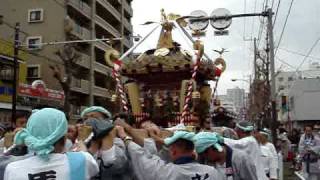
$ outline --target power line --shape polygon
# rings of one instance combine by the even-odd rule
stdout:
[[[271,9],[273,9],[274,3],[276,1],[272,0],[271,7]]]
[[[275,54],[276,56],[278,49],[278,48],[282,40],[283,35],[286,27],[289,16],[291,11],[294,0],[292,0],[287,14],[284,25],[282,29],[278,43],[276,47]]]
[[[253,29],[254,31],[254,25],[255,19],[253,16],[252,20],[252,24],[251,35],[251,39],[253,39],[253,33],[254,35]],[[255,0],[254,8],[253,12],[255,13],[256,12],[257,0]]]
[[[275,25],[278,13],[281,1],[282,0],[279,0],[276,11],[274,20],[273,25],[274,28],[274,24]]]
[[[300,70],[299,69],[304,63],[308,57],[312,52],[313,50],[316,46],[320,40],[320,36],[315,42],[308,52],[306,56],[305,56],[303,60],[297,68],[296,71]]]
[[[279,49],[283,50],[290,53],[302,56],[314,59],[320,60],[320,57],[311,56],[307,56],[307,55],[302,53],[290,50],[285,48],[279,47]]]

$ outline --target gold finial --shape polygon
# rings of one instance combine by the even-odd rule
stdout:
[[[173,26],[172,22],[169,22],[167,17],[164,11],[164,9],[161,9],[161,22],[162,28],[160,36],[158,41],[157,48],[157,49],[164,48],[171,48],[173,47],[172,32]]]
[[[167,17],[163,8],[159,11],[161,11],[161,23],[167,23],[168,21]]]

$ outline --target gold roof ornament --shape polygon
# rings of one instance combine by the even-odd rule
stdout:
[[[214,64],[217,66],[221,66],[220,71],[221,69],[222,74],[226,69],[226,63],[224,59],[222,58],[222,54],[226,52],[230,52],[228,51],[224,48],[223,47],[220,51],[218,50],[212,50],[216,52],[220,55],[219,57],[215,59]]]
[[[176,21],[180,26],[185,27],[188,25],[187,21],[185,21],[185,17],[184,19],[181,15],[178,14],[170,13],[168,15],[168,19],[172,21]]]
[[[162,27],[160,35],[157,46],[157,49],[163,48],[167,48],[169,49],[174,47],[173,43],[172,36],[173,23],[168,21],[168,17],[166,15],[163,8],[162,10],[161,8],[161,23]]]
[[[111,67],[115,66],[114,65],[114,61],[118,60],[120,58],[120,54],[117,50],[113,49],[108,49],[107,51],[106,49],[105,56],[105,60],[108,66],[109,65]]]

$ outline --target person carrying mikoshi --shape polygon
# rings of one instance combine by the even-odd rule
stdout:
[[[184,180],[188,179],[193,180],[220,180],[221,178],[215,168],[205,165],[200,164],[195,160],[194,145],[193,141],[194,133],[183,131],[178,131],[174,132],[173,136],[169,137],[164,140],[165,145],[169,147],[169,151],[170,157],[172,162],[167,163],[155,154],[146,153],[145,149],[140,146],[131,140],[133,139],[127,135],[123,128],[118,134],[125,142],[133,169],[139,180],[148,180],[152,179],[157,180]]]
[[[200,161],[207,164],[212,164],[217,170],[220,174],[223,180],[257,180],[258,178],[254,162],[249,155],[242,151],[237,149],[232,148],[225,144],[224,143],[223,137],[222,137],[216,133],[206,132],[201,132],[194,136],[195,149],[199,156]]]
[[[17,133],[14,140],[16,144],[25,144],[31,152],[35,154],[23,160],[13,162],[8,164],[5,170],[4,176],[4,180],[25,180],[48,179],[49,176],[52,179],[79,180],[88,180],[97,174],[99,170],[96,161],[89,153],[83,152],[74,152],[64,153],[67,129],[68,124],[64,113],[56,109],[50,108],[44,108],[32,114],[28,121],[26,128],[24,128]]]
[[[248,121],[241,121],[236,124],[236,126],[235,130],[237,134],[240,139],[239,140],[235,140],[227,138],[224,138],[224,143],[229,146],[233,149],[238,149],[242,150],[248,154],[253,160],[254,161],[259,180],[266,180],[268,179],[263,168],[261,163],[259,162],[262,162],[261,151],[259,144],[257,140],[253,135],[254,129],[254,127],[252,123]]]
[[[77,145],[81,149],[86,150],[91,153],[98,162],[100,171],[99,175],[93,179],[112,180],[132,180],[132,174],[129,165],[128,158],[126,154],[126,148],[124,144],[123,140],[117,137],[118,130],[116,126],[113,125],[111,117],[112,117],[111,113],[106,109],[102,107],[98,106],[93,106],[84,110],[81,114],[82,118],[85,120],[83,126],[88,126],[92,128],[93,134],[92,138],[88,144],[87,149],[83,141],[79,141]],[[79,135],[81,134],[79,130]]]

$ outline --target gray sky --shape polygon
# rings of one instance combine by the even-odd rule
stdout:
[[[207,29],[206,37],[203,39],[205,43],[205,52],[213,59],[219,56],[211,50],[216,49],[226,48],[230,51],[223,56],[227,63],[227,69],[222,75],[218,88],[218,94],[225,94],[226,89],[238,86],[242,88],[248,89],[249,84],[243,81],[235,82],[230,82],[232,78],[248,79],[253,70],[253,41],[244,41],[244,39],[250,39],[258,36],[259,27],[262,19],[249,17],[251,18],[241,18],[233,19],[232,25],[229,28],[229,36],[217,37],[213,36],[213,28],[209,25]],[[174,13],[182,15],[188,15],[195,10],[204,10],[209,16],[215,8],[226,8],[233,14],[244,13],[246,9],[246,13],[255,12],[261,12],[264,0],[202,0],[195,1],[187,0],[134,0],[132,3],[134,13],[132,21],[134,29],[134,34],[146,35],[156,25],[141,26],[141,24],[147,21],[160,21],[160,9],[164,8],[166,13]],[[318,38],[320,38],[320,0],[295,0],[279,47],[294,51],[299,53],[306,54]],[[275,35],[275,47],[278,43],[279,39],[291,0],[281,0],[280,8],[274,30]],[[304,57],[287,52],[279,48],[277,56],[293,66],[298,68]],[[154,47],[158,37],[158,32],[148,39],[137,51],[143,51]],[[186,49],[191,50],[190,45],[179,32],[174,34],[174,39],[183,44]],[[281,65],[281,71],[290,71],[295,70],[283,64],[276,60],[276,67],[278,70]],[[315,56],[320,58],[320,42],[314,49],[310,56]],[[308,58],[300,69],[307,69],[310,61],[320,61],[317,59]],[[279,0],[274,0],[274,10],[275,10]],[[266,41],[262,40],[259,46],[262,48]],[[265,29],[262,37],[265,38]],[[273,0],[269,0],[270,5]],[[244,5],[246,1],[246,8]]]

